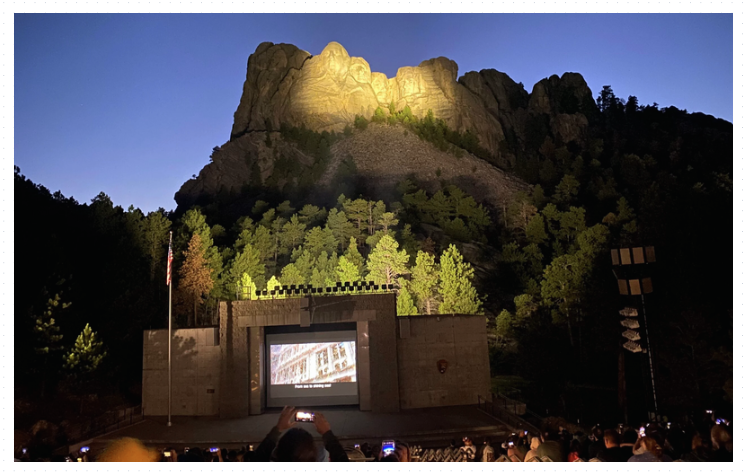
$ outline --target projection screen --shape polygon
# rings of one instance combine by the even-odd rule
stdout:
[[[267,407],[281,407],[288,405],[303,407],[334,405],[353,405],[359,403],[357,378],[356,331],[333,331],[301,333],[272,334],[266,335],[267,361]]]

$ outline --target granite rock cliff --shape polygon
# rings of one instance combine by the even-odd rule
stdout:
[[[588,117],[595,106],[591,91],[580,74],[569,73],[544,79],[535,85],[530,94],[506,74],[492,69],[466,73],[458,79],[458,64],[442,56],[427,60],[414,67],[402,67],[392,79],[382,73],[373,72],[365,59],[350,56],[342,45],[332,42],[317,56],[288,44],[261,43],[248,60],[247,73],[240,102],[236,111],[229,142],[220,147],[198,177],[185,183],[175,197],[179,205],[189,205],[202,196],[216,195],[223,190],[236,193],[250,181],[263,183],[272,173],[279,156],[293,157],[305,166],[312,159],[278,137],[282,124],[314,130],[341,133],[359,114],[369,119],[379,106],[386,111],[392,102],[398,111],[408,105],[416,117],[423,117],[430,110],[453,130],[474,132],[482,148],[489,152],[489,164],[473,156],[459,164],[447,164],[448,155],[417,139],[410,141],[407,149],[384,151],[384,144],[400,142],[396,132],[383,129],[346,138],[336,144],[338,150],[357,150],[336,153],[324,176],[329,180],[344,155],[354,161],[364,178],[377,181],[388,175],[388,182],[411,173],[428,180],[481,181],[482,185],[476,188],[475,198],[500,204],[507,198],[509,190],[523,188],[518,180],[498,168],[513,169],[518,151],[539,148],[539,143],[527,140],[528,125],[541,116],[553,137],[561,143],[583,142],[589,122]],[[385,157],[396,153],[402,157],[411,154],[422,158],[407,160],[409,166],[397,166]],[[469,179],[472,170],[486,166],[493,171]],[[436,168],[456,171],[438,179],[435,175]],[[496,179],[495,185],[484,181]],[[284,183],[273,182],[280,188]]]

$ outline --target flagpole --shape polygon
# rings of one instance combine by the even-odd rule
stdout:
[[[172,388],[172,352],[171,348],[172,344],[172,289],[171,266],[172,252],[171,248],[172,242],[172,233],[170,230],[169,257],[169,268],[168,272],[169,280],[169,297],[168,320],[168,419],[167,426],[171,427]]]

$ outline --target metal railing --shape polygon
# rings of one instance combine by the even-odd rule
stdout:
[[[90,422],[77,433],[71,433],[68,440],[69,444],[74,444],[81,441],[104,435],[108,433],[131,425],[144,419],[142,405],[122,409],[109,411],[92,419]]]
[[[507,425],[520,430],[525,430],[535,432],[539,432],[542,427],[542,418],[526,409],[519,410],[519,406],[524,404],[501,395],[493,395],[490,401],[478,395],[478,408],[483,411],[498,419]]]

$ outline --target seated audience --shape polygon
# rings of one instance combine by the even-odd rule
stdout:
[[[531,438],[530,450],[526,454],[524,461],[529,462],[531,458],[539,457],[538,453],[538,449],[541,443],[539,437],[535,436]]]
[[[606,462],[626,462],[632,455],[632,447],[628,453],[628,451],[624,451],[620,448],[619,437],[617,432],[613,430],[604,430],[603,438],[605,449],[601,450],[596,457],[601,461]]]
[[[728,446],[731,442],[731,437],[728,431],[724,425],[715,425],[711,430],[712,451],[710,457],[710,461],[715,462],[732,462],[733,454],[729,451]]]
[[[649,435],[644,437],[639,438],[634,447],[634,455],[628,459],[628,462],[669,462],[673,461],[670,457],[664,454],[661,446],[653,436]]]

